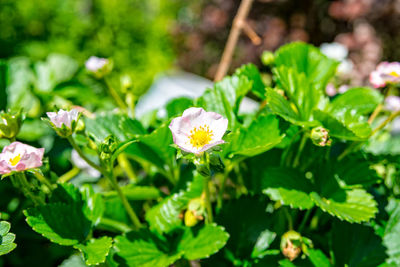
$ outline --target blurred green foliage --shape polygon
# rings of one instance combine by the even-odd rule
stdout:
[[[43,60],[51,53],[67,54],[82,63],[89,57],[93,55],[112,58],[117,69],[126,71],[132,76],[136,89],[143,90],[150,85],[155,74],[169,67],[174,57],[170,42],[169,27],[174,19],[179,5],[179,0],[174,1],[160,0],[118,0],[112,1],[100,0],[0,0],[0,58],[7,58],[15,56],[27,56],[34,61]]]

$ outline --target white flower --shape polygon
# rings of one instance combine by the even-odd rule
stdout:
[[[377,66],[376,70],[371,73],[369,79],[370,79],[370,83],[376,88],[378,88],[386,86],[387,84],[396,83],[400,82],[400,63],[398,62],[382,62]]]
[[[76,150],[72,150],[71,155],[71,160],[75,166],[87,173],[88,175],[92,177],[97,178],[101,176],[101,173],[97,170],[90,166],[86,161],[82,159]]]
[[[105,58],[100,58],[95,56],[91,56],[85,63],[85,65],[86,69],[92,72],[96,72],[100,70],[106,66],[109,62],[109,60]]]
[[[320,47],[320,51],[325,55],[330,58],[334,59],[338,61],[342,61],[345,60],[348,54],[348,50],[347,47],[339,43],[335,42],[331,43],[323,43]]]
[[[42,166],[42,160],[44,153],[44,148],[37,149],[37,148],[18,142],[13,142],[13,143],[5,147],[0,155],[0,174],[7,174],[16,171],[23,171],[28,169],[37,168]]]
[[[72,124],[73,122],[77,122],[79,114],[78,110],[74,109],[68,111],[61,109],[57,112],[48,112],[46,113],[51,122],[53,123],[56,128],[62,128],[62,124],[63,125],[69,129],[72,129]]]
[[[196,108],[192,107],[184,111],[181,117],[173,119],[169,127],[172,133],[174,142],[181,149],[186,152],[197,154],[201,153],[217,145],[224,143],[223,136],[227,130],[228,120],[221,115],[214,112],[207,112],[201,108]]]
[[[396,96],[388,96],[385,100],[385,108],[390,111],[399,111],[400,109],[400,97]]]

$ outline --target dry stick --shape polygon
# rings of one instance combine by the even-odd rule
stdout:
[[[262,40],[257,34],[254,30],[249,24],[246,20],[243,25],[243,30],[245,34],[249,37],[253,44],[257,46],[261,44],[262,42]]]
[[[224,51],[214,79],[216,81],[220,81],[226,74],[229,68],[232,58],[233,53],[239,38],[242,29],[245,23],[246,18],[250,10],[253,0],[242,0],[238,10],[237,14],[234,19],[233,25],[229,34],[228,40],[224,49]]]

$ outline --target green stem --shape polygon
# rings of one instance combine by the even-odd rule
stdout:
[[[108,175],[107,175],[110,181],[117,193],[121,200],[123,205],[129,216],[132,222],[136,228],[140,228],[141,226],[140,220],[131,206],[128,200],[124,194],[117,181],[116,178],[113,173],[112,168],[108,173]]]
[[[47,186],[50,191],[51,192],[53,188],[53,185],[49,182],[47,178],[43,176],[40,172],[35,170],[34,173],[35,177],[43,184]]]
[[[117,221],[107,218],[102,217],[100,220],[98,227],[106,230],[110,230],[110,228],[115,230],[119,232],[125,233],[131,231],[131,228],[127,225],[118,221]]]
[[[76,150],[80,157],[84,160],[92,167],[104,174],[104,173],[103,169],[88,158],[87,157],[76,143],[73,138],[72,136],[68,136],[67,139],[75,150]]]
[[[115,89],[111,86],[109,84],[105,78],[102,80],[106,88],[108,89],[109,93],[113,99],[114,99],[116,103],[122,110],[127,111],[127,107],[126,105]]]
[[[118,163],[124,171],[128,178],[135,183],[139,182],[138,181],[138,179],[128,159],[125,154],[122,153],[117,157]]]
[[[300,160],[301,155],[306,143],[307,139],[307,135],[305,134],[303,134],[303,135],[300,142],[299,148],[296,155],[293,163],[293,167],[295,168],[299,166]]]
[[[301,233],[303,229],[311,214],[312,210],[312,208],[311,208],[309,209],[308,209],[304,216],[298,229],[298,233],[299,232]]]
[[[377,133],[377,132],[383,128],[395,118],[400,115],[400,111],[398,111],[393,113],[390,116],[376,128],[373,130],[370,136],[372,136]]]
[[[217,204],[217,209],[218,211],[221,210],[223,203],[223,196],[225,189],[227,179],[229,174],[232,169],[232,165],[230,165],[225,168],[224,173],[221,184],[221,187],[218,195]]]
[[[212,223],[213,221],[212,206],[211,208],[210,194],[209,185],[210,177],[208,176],[206,177],[205,175],[204,180],[204,185],[205,201],[207,213],[207,221],[208,223]]]
[[[282,207],[284,213],[286,217],[288,222],[288,226],[289,230],[293,230],[293,221],[291,216],[289,212],[287,207]]]
[[[358,142],[354,142],[346,148],[338,157],[338,161],[340,161],[349,154],[362,143]]]
[[[60,183],[65,183],[69,181],[78,175],[80,171],[80,169],[76,167],[74,167],[66,173],[64,174],[60,177],[59,178],[57,182]]]
[[[31,184],[27,181],[27,179],[25,175],[25,173],[19,173],[15,175],[17,175],[17,179],[19,179],[19,182],[22,187],[22,190],[25,196],[31,199],[32,201],[36,206],[41,205],[45,205],[45,202],[39,197],[33,194],[31,190],[32,188]]]

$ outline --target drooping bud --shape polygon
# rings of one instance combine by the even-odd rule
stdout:
[[[315,145],[323,147],[326,146],[330,146],[332,142],[332,141],[330,138],[328,130],[321,126],[312,128],[310,136],[312,141]]]
[[[270,51],[264,51],[261,57],[261,60],[264,65],[269,66],[267,65],[272,65],[274,62],[275,58],[274,54]]]
[[[301,253],[302,251],[302,236],[298,233],[292,230],[290,230],[283,235],[281,239],[281,248],[283,255],[291,261],[295,260]]]
[[[23,118],[21,111],[15,112],[8,111],[7,113],[1,110],[0,115],[0,138],[13,139],[16,137],[20,130],[22,124]]]
[[[118,143],[114,135],[109,135],[109,136],[105,138],[105,139],[100,145],[100,158],[102,161],[106,161],[110,159],[116,150],[118,146]]]
[[[92,56],[86,61],[85,66],[88,71],[89,72],[98,79],[102,78],[111,72],[113,68],[113,64],[112,60],[104,58],[100,58],[95,56]]]

